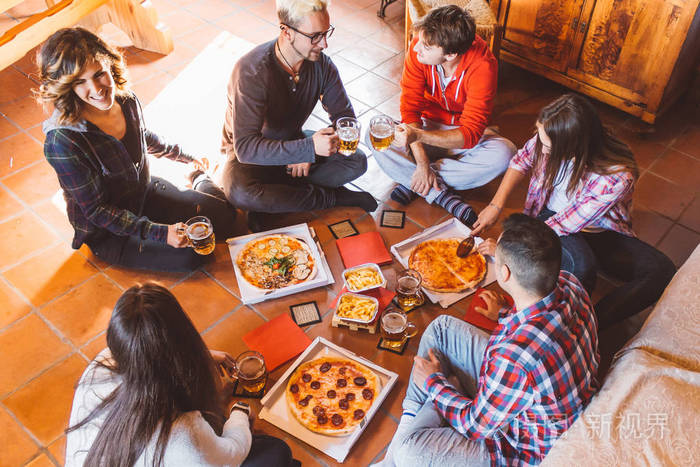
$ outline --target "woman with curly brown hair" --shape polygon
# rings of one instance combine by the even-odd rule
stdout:
[[[69,219],[75,231],[72,245],[76,250],[85,242],[100,260],[132,268],[177,271],[189,271],[201,265],[208,257],[195,254],[187,245],[187,239],[181,234],[182,222],[193,216],[204,215],[212,220],[216,236],[222,241],[234,232],[235,211],[228,203],[222,191],[211,182],[202,171],[206,161],[184,153],[178,145],[169,144],[146,128],[139,100],[129,89],[126,68],[122,55],[91,32],[81,28],[71,28],[58,30],[43,45],[38,54],[40,77],[39,99],[44,103],[53,105],[54,113],[44,124],[45,139],[44,148],[45,156],[56,172],[66,200]],[[150,176],[147,154],[195,165],[191,178],[193,189],[182,191],[166,180]]]

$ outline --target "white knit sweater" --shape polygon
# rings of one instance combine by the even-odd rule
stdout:
[[[239,466],[248,455],[251,444],[251,433],[247,416],[242,411],[234,411],[226,422],[221,437],[217,435],[198,410],[182,414],[173,425],[164,456],[164,466],[208,466]],[[107,369],[95,363],[100,360],[108,360],[112,356],[107,348],[95,358],[83,374],[74,397],[69,427],[81,421],[107,396],[120,384],[120,377]],[[66,458],[65,467],[82,466],[88,452],[98,433],[104,418],[103,414],[77,430],[71,432],[67,435]],[[135,464],[139,467],[149,467],[153,465],[153,458],[157,437],[157,432]]]

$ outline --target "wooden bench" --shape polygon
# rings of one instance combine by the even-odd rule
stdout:
[[[0,71],[21,58],[34,47],[40,44],[56,31],[62,28],[78,25],[97,33],[104,24],[112,23],[126,33],[136,47],[163,54],[169,54],[173,49],[173,43],[168,27],[158,21],[156,10],[148,0],[141,2],[137,0],[64,0],[57,2],[46,0],[47,10],[34,14],[10,29],[0,36]],[[5,12],[24,0],[0,0],[0,11]]]

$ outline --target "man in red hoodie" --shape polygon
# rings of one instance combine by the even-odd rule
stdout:
[[[374,155],[381,168],[399,184],[392,193],[391,198],[402,204],[407,204],[418,195],[442,207],[469,226],[476,220],[476,212],[452,190],[464,190],[484,185],[505,171],[516,149],[512,143],[487,127],[496,91],[498,63],[485,42],[475,34],[476,26],[468,12],[454,4],[432,9],[423,19],[413,24],[415,37],[406,56],[401,84],[402,90],[400,108],[403,123],[396,128],[394,145],[384,152],[374,151]]]

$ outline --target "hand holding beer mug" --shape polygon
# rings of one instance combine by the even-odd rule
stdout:
[[[397,275],[397,286],[396,290],[397,294],[397,302],[402,310],[407,312],[423,304],[425,299],[420,289],[422,278],[419,272],[412,269],[406,269]]]
[[[356,152],[359,144],[361,124],[357,119],[350,117],[344,117],[337,120],[336,125],[336,132],[339,138],[339,148],[338,152],[346,156],[350,156]]]
[[[382,152],[386,151],[392,143],[394,139],[394,122],[391,117],[384,115],[379,115],[371,118],[369,131],[371,144],[375,150]]]
[[[394,134],[395,139],[394,144],[399,147],[403,147],[408,148],[412,143],[416,141],[418,136],[417,133],[416,128],[406,124],[401,124],[396,126]]]
[[[407,316],[403,311],[395,308],[388,308],[383,313],[381,319],[381,333],[384,345],[393,349],[399,349],[403,346],[407,339],[416,335],[417,331],[416,325],[408,321]]]
[[[237,380],[240,388],[249,393],[257,393],[265,387],[268,375],[263,355],[255,351],[245,351],[236,358],[233,373],[234,380]]]
[[[187,246],[191,246],[197,254],[203,255],[207,255],[213,252],[215,247],[215,237],[213,227],[210,220],[206,217],[202,216],[198,216],[190,219],[185,223],[183,228],[179,229],[178,233],[182,236],[186,236],[187,240]]]

